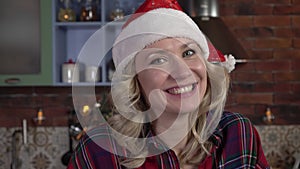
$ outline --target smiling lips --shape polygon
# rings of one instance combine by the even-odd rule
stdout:
[[[171,88],[167,90],[166,91],[171,94],[175,95],[182,94],[190,92],[196,87],[197,83],[195,83],[193,84],[181,87],[177,87]]]

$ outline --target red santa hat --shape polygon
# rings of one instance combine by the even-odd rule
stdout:
[[[203,52],[203,57],[208,61],[216,63],[226,62],[227,58],[222,53],[217,51],[214,46],[210,43],[194,21],[185,13],[182,10],[182,9],[176,0],[146,0],[137,10],[127,21],[124,25],[121,32],[115,41],[113,49],[113,60],[116,68],[122,65],[122,67],[140,51],[149,45],[159,40],[166,38],[174,37],[181,38],[188,38],[195,41],[199,46]],[[228,70],[229,72],[232,70]]]

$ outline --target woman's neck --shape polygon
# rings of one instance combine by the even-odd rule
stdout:
[[[189,118],[190,118],[188,113],[182,114],[171,114],[163,113],[157,120],[152,123],[153,130],[157,136],[158,135],[161,140],[178,155],[186,145],[187,141],[188,133],[190,132],[191,128],[191,124]]]

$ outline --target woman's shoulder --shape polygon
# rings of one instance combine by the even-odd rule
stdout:
[[[215,131],[211,138],[216,147],[215,159],[219,166],[224,166],[224,168],[265,168],[263,169],[269,168],[267,162],[263,153],[258,133],[253,125],[250,120],[240,113],[224,112],[218,126]]]
[[[88,168],[110,167],[114,167],[119,164],[116,160],[116,156],[114,152],[110,152],[112,151],[112,147],[115,147],[115,142],[111,134],[111,132],[109,126],[105,125],[100,125],[98,126],[93,128],[87,131],[85,135],[81,138],[77,146],[74,150],[73,155],[70,160],[69,165],[69,167],[73,166],[73,168],[83,168],[87,167]]]
[[[248,118],[241,114],[236,112],[232,112],[224,111],[222,115],[221,119],[217,128],[219,129],[231,127],[238,126],[244,125],[248,125],[252,126],[252,124],[250,120]]]
[[[229,138],[231,141],[236,140],[234,141],[239,141],[240,139],[245,137],[245,135],[251,135],[255,129],[252,128],[254,128],[250,120],[243,115],[239,113],[231,112],[226,112],[223,112],[221,119],[219,123],[212,136],[212,139],[215,144],[219,146],[227,144]]]
[[[114,136],[113,135],[113,129],[107,124],[101,124],[87,131],[83,138],[81,139],[79,144],[82,146],[89,148],[92,151],[98,152],[102,152],[102,154],[110,155],[113,154],[117,154],[117,152],[111,151],[117,149],[115,148],[120,148]],[[113,150],[112,148],[113,146]]]

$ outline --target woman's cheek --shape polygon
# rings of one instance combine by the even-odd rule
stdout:
[[[139,82],[145,93],[148,96],[151,91],[155,89],[159,89],[162,86],[166,79],[168,75],[164,72],[158,71],[160,70],[149,69],[147,70],[145,70],[139,73],[138,74],[138,78]]]

